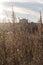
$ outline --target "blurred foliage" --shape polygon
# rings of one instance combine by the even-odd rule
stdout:
[[[28,23],[23,22],[25,23],[20,23],[14,26],[14,29],[13,27],[14,32],[10,31],[9,33],[9,31],[5,32],[7,31],[2,31],[0,34],[0,65],[43,65],[43,38],[41,38],[38,34],[37,30],[34,31],[34,35],[33,33],[33,29],[30,30],[29,27]]]

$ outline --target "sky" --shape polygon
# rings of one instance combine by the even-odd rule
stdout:
[[[10,20],[12,8],[12,3],[13,5],[13,6],[16,18],[25,18],[34,22],[38,22],[40,15],[40,10],[42,13],[42,20],[43,18],[43,0],[0,0],[0,19],[2,19],[9,18]]]

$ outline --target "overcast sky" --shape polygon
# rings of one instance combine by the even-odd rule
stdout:
[[[9,18],[11,14],[11,7],[13,3],[14,9],[14,10],[16,17],[24,18],[28,18],[29,20],[37,22],[39,18],[40,12],[41,9],[42,15],[43,16],[43,0],[12,0],[12,3],[11,0],[0,0],[0,18],[2,19],[8,16]],[[43,17],[42,17],[42,18],[43,18]]]

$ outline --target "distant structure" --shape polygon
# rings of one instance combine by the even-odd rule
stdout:
[[[40,22],[42,25],[42,19],[41,10],[40,13]]]
[[[39,36],[41,36],[42,28],[42,19],[41,10],[40,13],[40,20],[38,22],[38,32]]]
[[[19,23],[28,23],[28,19],[22,18],[24,19],[19,19]]]

